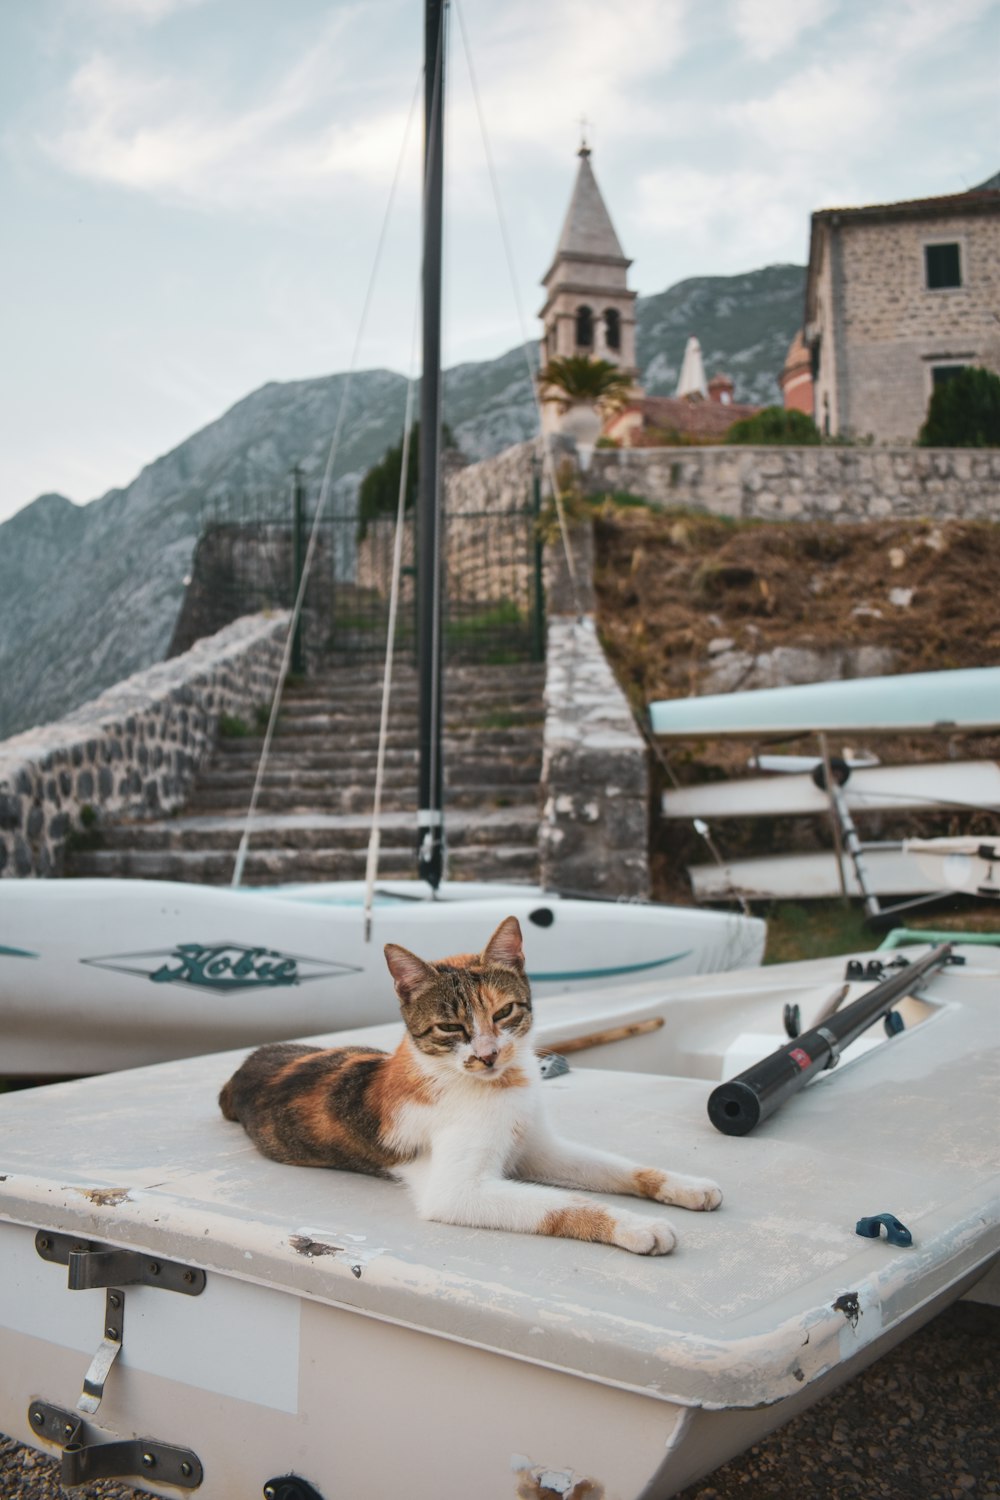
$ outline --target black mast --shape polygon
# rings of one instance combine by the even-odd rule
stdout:
[[[441,747],[441,671],[439,529],[440,505],[440,408],[444,78],[444,13],[446,0],[425,0],[425,137],[422,295],[423,311],[423,363],[422,368],[417,536],[419,719],[418,875],[436,890],[444,873],[444,846]]]

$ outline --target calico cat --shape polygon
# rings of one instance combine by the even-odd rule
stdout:
[[[722,1200],[719,1188],[711,1181],[670,1174],[555,1136],[546,1119],[539,1064],[531,1045],[532,1008],[518,920],[508,916],[479,953],[427,963],[399,945],[387,944],[384,950],[407,1030],[393,1054],[354,1045],[330,1049],[290,1043],[267,1044],[252,1053],[221,1091],[219,1103],[225,1118],[241,1123],[260,1152],[282,1163],[343,1169],[403,1179],[422,1218],[452,1223],[608,1243],[641,1254],[667,1254],[675,1245],[674,1231],[667,1222],[587,1199],[563,1189],[588,1189],[632,1195],[696,1210],[714,1210]]]

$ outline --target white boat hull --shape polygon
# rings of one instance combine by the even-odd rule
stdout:
[[[993,761],[933,763],[894,767],[861,768],[852,772],[841,791],[848,810],[853,813],[936,809],[974,811],[1000,808],[1000,767]],[[792,773],[730,780],[668,790],[662,797],[662,815],[670,820],[769,816],[819,816],[830,813],[830,796],[807,774]]]
[[[124,1285],[123,1336],[97,1408],[76,1437],[85,1446],[136,1437],[182,1448],[200,1467],[199,1500],[259,1495],[268,1481],[297,1473],[324,1499],[383,1500],[386,1495],[485,1500],[564,1493],[583,1481],[617,1500],[664,1500],[848,1378],[990,1272],[1000,1254],[1000,1135],[991,1087],[1000,1058],[999,955],[970,947],[964,966],[934,975],[913,1005],[910,1029],[822,1075],[747,1138],[722,1137],[708,1124],[704,1104],[734,1032],[779,1027],[783,1005],[795,1000],[807,1021],[843,975],[843,959],[695,979],[612,994],[555,998],[538,1042],[567,1047],[574,1068],[546,1085],[556,1126],[565,1134],[721,1181],[727,1200],[717,1215],[666,1210],[682,1241],[675,1257],[643,1259],[609,1247],[419,1222],[397,1184],[347,1174],[305,1171],[266,1162],[217,1110],[214,1097],[242,1052],[0,1097],[0,1362],[0,1430],[56,1456],[65,1441],[50,1412],[73,1413],[89,1363],[107,1329],[107,1289],[68,1290],[68,1268],[37,1252],[36,1233],[138,1251],[135,1267],[172,1261],[207,1278],[200,1296],[166,1291],[153,1275]],[[855,1234],[856,1219],[883,1211],[897,1215],[914,1234],[905,1249]],[[130,1476],[139,1489],[175,1496],[185,1490],[158,1483],[154,1465]],[[570,1043],[630,1026],[627,1038],[573,1054]],[[378,1027],[341,1039],[390,1044],[399,1027]]]
[[[727,902],[740,897],[749,901],[831,899],[842,895],[841,868],[847,895],[858,899],[864,896],[852,859],[845,853],[841,866],[833,851],[772,856],[687,867],[696,900],[710,902]],[[954,895],[987,896],[1000,894],[995,863],[970,852],[949,851],[927,852],[925,846],[935,841],[921,841],[924,846],[918,855],[915,840],[899,845],[865,846],[861,855],[869,892],[877,897]]]
[[[526,886],[445,886],[443,900],[427,900],[425,887],[388,886],[373,911],[370,937],[366,938],[361,886],[302,888],[268,894],[166,882],[81,880],[0,882],[0,1076],[62,1076],[109,1071],[246,1044],[391,1020],[399,1011],[381,949],[390,940],[429,958],[478,950],[505,915],[514,914],[522,924],[534,993],[544,1007],[547,996],[650,975],[689,974],[760,963],[763,953],[765,924],[740,917],[664,906],[560,899]]]
[[[650,722],[655,735],[680,737],[761,736],[791,736],[821,731],[870,734],[902,732],[952,733],[961,730],[995,730],[1000,728],[1000,666],[840,680],[652,702],[649,706]]]

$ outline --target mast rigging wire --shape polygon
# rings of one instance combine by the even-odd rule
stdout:
[[[518,290],[512,250],[479,89],[460,0],[450,0],[456,10],[488,170],[513,297],[521,334],[521,344],[536,413],[539,434],[542,428],[542,407],[534,372],[528,352],[529,342],[523,308]],[[575,563],[569,539],[568,529],[549,444],[542,441],[542,459],[555,505],[571,590],[578,620],[585,614]]]

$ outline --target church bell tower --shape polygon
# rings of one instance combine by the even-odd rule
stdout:
[[[627,287],[627,271],[632,262],[625,257],[592,169],[590,149],[584,141],[579,150],[580,166],[552,264],[542,280],[547,296],[540,314],[544,328],[541,346],[541,369],[554,357],[581,356],[605,360],[618,365],[635,382],[638,378],[635,347],[635,293]],[[549,431],[557,424],[559,405],[551,400],[543,404],[543,427]]]

